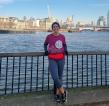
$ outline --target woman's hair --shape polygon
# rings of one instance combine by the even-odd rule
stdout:
[[[56,23],[60,29],[60,24],[57,22],[53,22],[52,25],[52,30],[53,28],[53,27]]]

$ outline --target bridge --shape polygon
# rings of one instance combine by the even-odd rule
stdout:
[[[95,31],[109,31],[109,27],[95,27]]]
[[[94,27],[79,27],[79,31],[94,31]]]
[[[95,26],[97,27],[93,26],[95,27],[79,27],[79,31],[109,31],[109,27],[101,27]]]

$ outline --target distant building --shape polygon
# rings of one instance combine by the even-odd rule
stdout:
[[[68,28],[74,27],[73,26],[73,17],[71,16],[72,17],[67,17],[66,24]]]
[[[76,27],[91,27],[95,26],[95,24],[92,20],[89,24],[89,22],[79,21],[78,23],[77,21]]]
[[[8,17],[0,17],[0,22],[6,22],[10,19]]]
[[[51,29],[51,27],[52,23],[56,21],[56,19],[52,17],[50,18],[45,18],[41,20],[40,20],[39,24],[41,29],[47,29],[45,30]]]
[[[108,9],[107,20],[107,27],[109,27],[109,11]]]
[[[93,26],[91,27],[96,26],[94,21],[91,21],[91,26]]]
[[[7,17],[0,17],[0,28],[8,28],[9,20],[9,18]]]
[[[106,26],[106,22],[104,16],[100,16],[98,20],[97,21],[97,26],[102,27]]]
[[[0,28],[15,28],[16,26],[15,21],[16,23],[17,18],[15,17],[0,17]]]
[[[18,20],[18,18],[14,17],[9,17],[9,28],[14,28],[15,30]]]
[[[27,20],[25,20],[19,19],[15,21],[16,29],[21,29],[19,30],[24,29],[29,29],[33,28],[33,21]]]
[[[19,20],[17,21],[16,22],[16,29],[25,29],[25,25],[26,27],[24,20]]]
[[[37,20],[33,21],[33,27],[35,28],[39,28],[40,26],[40,19],[35,19]]]

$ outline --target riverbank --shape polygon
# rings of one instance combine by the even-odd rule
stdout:
[[[28,33],[32,34],[38,32],[52,32],[52,30],[40,29],[0,29],[0,34],[11,34],[22,33],[26,34],[24,33]],[[60,32],[68,32],[68,30],[66,29],[60,29]],[[72,32],[76,32],[78,31],[74,31]]]
[[[6,28],[0,28],[0,34],[5,34],[16,33],[14,34],[19,33],[30,33],[43,32],[52,32],[52,30],[48,29],[31,29],[33,28],[29,29],[20,29]],[[109,28],[98,28],[95,30],[93,30],[89,28],[90,29],[84,28],[80,27],[82,28],[78,28],[68,29],[67,28],[65,29],[66,28],[62,29],[61,27],[60,32],[70,32],[68,33],[77,32],[109,32]]]
[[[68,103],[63,106],[108,106],[109,106],[109,88],[107,87],[102,87],[97,88],[80,88],[72,89],[68,89]],[[42,91],[40,92],[36,92],[21,94],[17,94],[5,96],[1,96],[0,99],[0,106],[62,106],[64,105],[62,104],[56,104],[54,101],[52,92]]]

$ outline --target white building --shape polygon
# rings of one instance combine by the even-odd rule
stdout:
[[[33,27],[39,27],[40,25],[40,19],[35,19],[37,20],[33,21]]]

